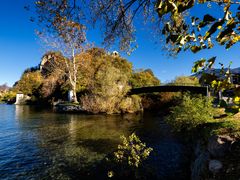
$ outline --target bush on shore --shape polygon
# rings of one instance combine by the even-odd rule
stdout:
[[[188,94],[184,94],[180,102],[180,104],[175,106],[171,108],[170,115],[166,117],[166,121],[172,126],[174,130],[179,131],[187,130],[191,130],[202,124],[204,124],[212,120],[213,120],[214,110],[212,106],[211,100],[209,98],[201,96],[191,96]]]

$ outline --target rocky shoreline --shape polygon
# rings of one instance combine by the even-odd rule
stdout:
[[[209,138],[207,143],[200,140],[196,144],[194,148],[194,157],[192,162],[191,173],[191,179],[195,180],[220,179],[239,179],[240,175],[240,163],[239,165],[240,159],[240,140],[233,138],[228,135],[214,135]]]
[[[54,106],[53,107],[54,111],[62,113],[87,113],[80,105],[72,104],[67,105],[69,104],[58,104]]]

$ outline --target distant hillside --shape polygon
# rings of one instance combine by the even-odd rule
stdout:
[[[215,75],[220,77],[221,75],[222,77],[222,72],[221,74],[222,69],[217,69],[211,68],[213,69],[208,69],[202,72],[199,72],[192,75],[193,76],[198,77],[196,78],[200,78],[203,72],[209,74],[215,74]],[[240,67],[236,68],[230,69],[230,73],[233,74],[239,74],[240,76]],[[227,68],[225,68],[224,71],[225,72],[229,69]]]
[[[224,72],[223,74],[222,69],[212,69],[214,68],[206,70],[205,71],[196,73],[191,76],[197,77],[200,80],[203,74],[204,73],[213,75],[219,79],[219,80],[227,78],[225,76],[225,74],[228,70],[228,68],[226,68],[225,67]],[[230,82],[234,84],[238,84],[239,86],[240,82],[240,67],[236,68],[230,69],[230,76],[231,74],[229,81],[230,79]]]
[[[0,85],[0,91],[5,91],[10,89],[11,88],[6,85],[8,84],[2,84],[4,85]]]

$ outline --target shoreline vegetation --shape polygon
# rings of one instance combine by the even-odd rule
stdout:
[[[142,110],[140,97],[136,95],[127,95],[128,91],[133,87],[152,86],[161,84],[160,82],[154,75],[150,69],[144,70],[132,70],[132,64],[117,54],[109,54],[102,49],[98,48],[92,48],[76,56],[76,62],[78,69],[76,94],[78,103],[84,111],[95,113],[105,113],[110,114],[114,113],[137,112]],[[64,102],[73,102],[74,95],[69,95],[71,88],[68,76],[64,72],[69,70],[65,67],[64,61],[68,57],[64,57],[60,52],[48,52],[43,57],[40,65],[26,70],[25,71],[19,81],[17,81],[11,90],[9,95],[5,94],[3,98],[5,100],[14,100],[17,93],[23,94],[26,99],[23,103],[26,104],[48,104],[55,105]]]
[[[64,68],[59,69],[59,64],[64,57],[59,52],[49,52],[43,56],[44,62],[41,62],[41,69],[39,66],[27,69],[13,87],[1,90],[0,98],[0,102],[14,103],[16,95],[19,92],[27,96],[23,104],[34,105],[48,105],[53,107],[56,112],[68,113],[111,114],[140,113],[147,111],[160,113],[176,133],[180,133],[183,140],[190,144],[193,153],[189,155],[192,163],[190,169],[192,179],[209,179],[234,178],[240,175],[238,170],[240,169],[237,159],[240,152],[240,118],[238,105],[240,101],[234,101],[234,105],[227,102],[201,96],[191,95],[190,93],[172,92],[168,92],[134,95],[127,95],[128,91],[132,88],[147,86],[155,86],[160,84],[160,80],[158,80],[150,69],[133,71],[131,63],[115,54],[108,54],[103,50],[96,47],[76,56],[76,61],[80,64],[78,72],[79,80],[77,83],[77,98],[80,103],[69,102],[68,97],[70,88],[67,76],[62,76],[61,72]],[[109,169],[108,177],[112,177],[115,173],[121,176],[126,172],[137,179],[135,172],[139,166],[132,168],[132,171],[126,171],[130,166],[126,162],[121,172],[114,172]],[[171,83],[189,83],[199,85],[198,79],[194,77],[186,77],[182,76],[177,78]],[[120,156],[124,159],[131,154],[127,153]],[[130,151],[133,147],[124,147]],[[151,146],[147,155],[144,159],[150,154]],[[137,155],[132,154],[133,158]]]

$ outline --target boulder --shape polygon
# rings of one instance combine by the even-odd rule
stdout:
[[[210,160],[209,163],[209,170],[214,174],[218,173],[223,167],[223,163],[222,165],[221,161],[217,160]]]
[[[191,179],[196,180],[201,180],[206,178],[208,174],[209,170],[208,172],[208,164],[210,157],[210,156],[208,152],[203,152],[201,153],[200,153],[198,157],[197,157],[192,165],[191,175]]]
[[[240,140],[233,142],[231,146],[231,153],[232,155],[240,157]]]
[[[227,135],[213,135],[213,136],[209,138],[208,145],[208,151],[210,152],[211,156],[216,157],[222,157],[228,153],[230,149],[231,145],[234,141],[234,139]]]

